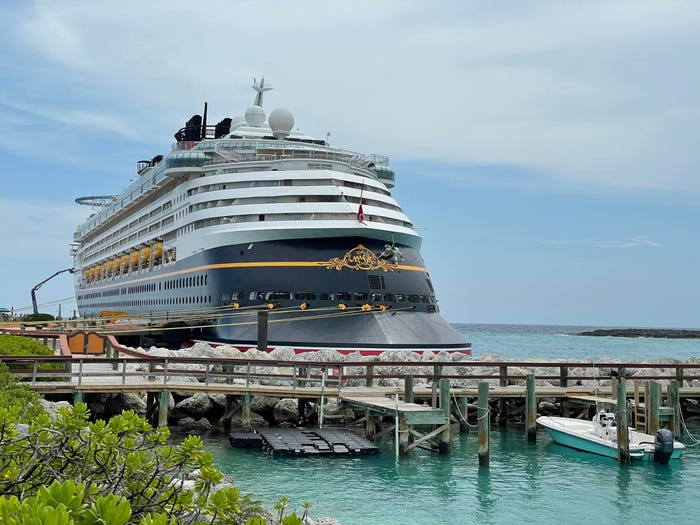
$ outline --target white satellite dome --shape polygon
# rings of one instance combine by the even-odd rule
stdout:
[[[294,124],[294,118],[292,112],[286,109],[280,108],[274,110],[270,115],[268,121],[274,136],[280,139],[284,138],[288,136]]]
[[[254,127],[260,127],[265,123],[266,115],[262,107],[256,106],[251,106],[246,110],[245,115],[245,119],[249,126]]]

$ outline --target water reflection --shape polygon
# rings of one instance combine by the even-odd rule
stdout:
[[[477,475],[476,492],[477,505],[476,506],[476,517],[488,522],[489,517],[493,515],[493,509],[496,503],[497,498],[492,492],[492,483],[490,469],[482,467],[478,469]]]

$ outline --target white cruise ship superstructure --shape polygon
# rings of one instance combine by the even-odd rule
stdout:
[[[209,127],[206,104],[203,116],[194,115],[178,133],[171,153],[138,162],[138,176],[122,193],[108,198],[82,198],[77,201],[96,205],[95,213],[76,229],[72,246],[77,304],[81,315],[126,315],[157,319],[165,326],[188,326],[195,338],[247,348],[257,344],[257,311],[267,310],[269,347],[289,346],[299,351],[322,348],[371,353],[392,350],[470,351],[470,343],[441,317],[431,280],[420,253],[421,239],[391,193],[395,177],[385,156],[358,154],[328,145],[327,140],[310,137],[294,127],[292,112],[279,108],[267,116],[262,106],[264,92],[271,88],[262,81],[254,81],[255,101],[243,117],[227,118]]]

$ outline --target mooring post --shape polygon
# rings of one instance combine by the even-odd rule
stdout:
[[[373,376],[375,371],[375,369],[374,365],[367,365],[366,370],[366,375],[369,376]],[[373,377],[367,377],[365,381],[366,387],[373,387],[374,379]]]
[[[489,467],[489,421],[490,417],[489,412],[489,384],[486,382],[480,382],[478,386],[478,458],[480,467]]]
[[[258,331],[257,336],[257,349],[266,353],[268,345],[268,310],[262,310],[258,312],[257,327]]]
[[[82,391],[75,391],[73,398],[73,403],[74,407],[77,403],[82,403],[84,399],[84,395]]]
[[[672,410],[670,424],[670,429],[676,439],[681,438],[681,416],[680,393],[680,387],[679,382],[674,380],[669,383],[668,388],[668,393],[669,403]]]
[[[507,398],[500,398],[498,401],[499,406],[498,417],[498,426],[507,426]],[[499,387],[508,387],[508,365],[499,365]]]
[[[409,450],[410,440],[410,427],[406,421],[406,417],[404,413],[399,413],[397,424],[398,429],[399,441],[399,452],[401,456],[408,454]]]
[[[535,375],[531,373],[527,375],[526,382],[526,388],[527,392],[526,401],[526,425],[527,441],[536,441],[536,427],[537,405],[535,387]]]
[[[404,377],[404,401],[407,403],[414,403],[414,394],[413,389],[414,385],[413,376],[409,374]]]
[[[250,409],[251,402],[251,398],[250,393],[246,393],[242,395],[241,417],[241,421],[242,427],[248,430],[251,428],[251,422],[250,418],[251,408]]]
[[[432,408],[437,408],[437,404],[438,398],[437,400],[438,380],[442,374],[443,366],[439,365],[434,365],[434,373],[432,383],[432,397],[431,404]]]
[[[649,395],[647,400],[648,406],[648,418],[647,425],[648,433],[654,436],[659,427],[659,410],[661,398],[661,392],[660,383],[652,380],[648,382],[649,388]]]
[[[375,420],[373,416],[369,410],[366,410],[365,423],[365,433],[366,437],[371,438],[376,434]]]
[[[446,378],[440,379],[440,408],[445,415],[445,428],[439,435],[438,447],[441,454],[450,454],[451,425],[450,424],[451,409],[450,388],[450,380]]]
[[[628,424],[626,396],[626,387],[624,378],[618,378],[616,387],[617,399],[617,432],[618,454],[618,461],[622,464],[629,464],[630,458]]]
[[[459,421],[459,426],[460,434],[469,434],[468,413],[468,398],[463,396],[458,398],[458,402],[457,404],[460,416]]]
[[[158,408],[158,427],[167,427],[168,421],[168,412],[169,392],[166,388],[160,392],[160,398]]]

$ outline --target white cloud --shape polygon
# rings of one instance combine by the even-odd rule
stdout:
[[[700,23],[700,4],[680,1],[558,2],[521,2],[489,4],[478,2],[443,2],[437,10],[432,2],[249,2],[209,2],[206,9],[189,2],[141,2],[97,3],[87,10],[82,2],[39,1],[32,10],[23,10],[18,33],[22,45],[37,52],[46,63],[72,71],[64,88],[82,95],[55,112],[41,111],[45,116],[82,125],[89,122],[114,132],[125,131],[131,136],[168,136],[208,99],[212,114],[223,117],[243,112],[252,99],[249,78],[263,74],[277,87],[267,98],[268,109],[283,105],[293,110],[300,128],[320,137],[330,130],[334,142],[354,150],[383,152],[395,157],[454,163],[516,165],[548,174],[553,180],[607,186],[698,190],[694,167],[700,163],[698,122],[700,79],[694,60],[700,48],[695,29]]]
[[[635,236],[627,240],[576,240],[554,239],[550,239],[539,241],[543,244],[550,245],[575,245],[592,246],[600,248],[635,248],[640,247],[659,248],[662,246],[658,242],[651,240],[645,236]]]

